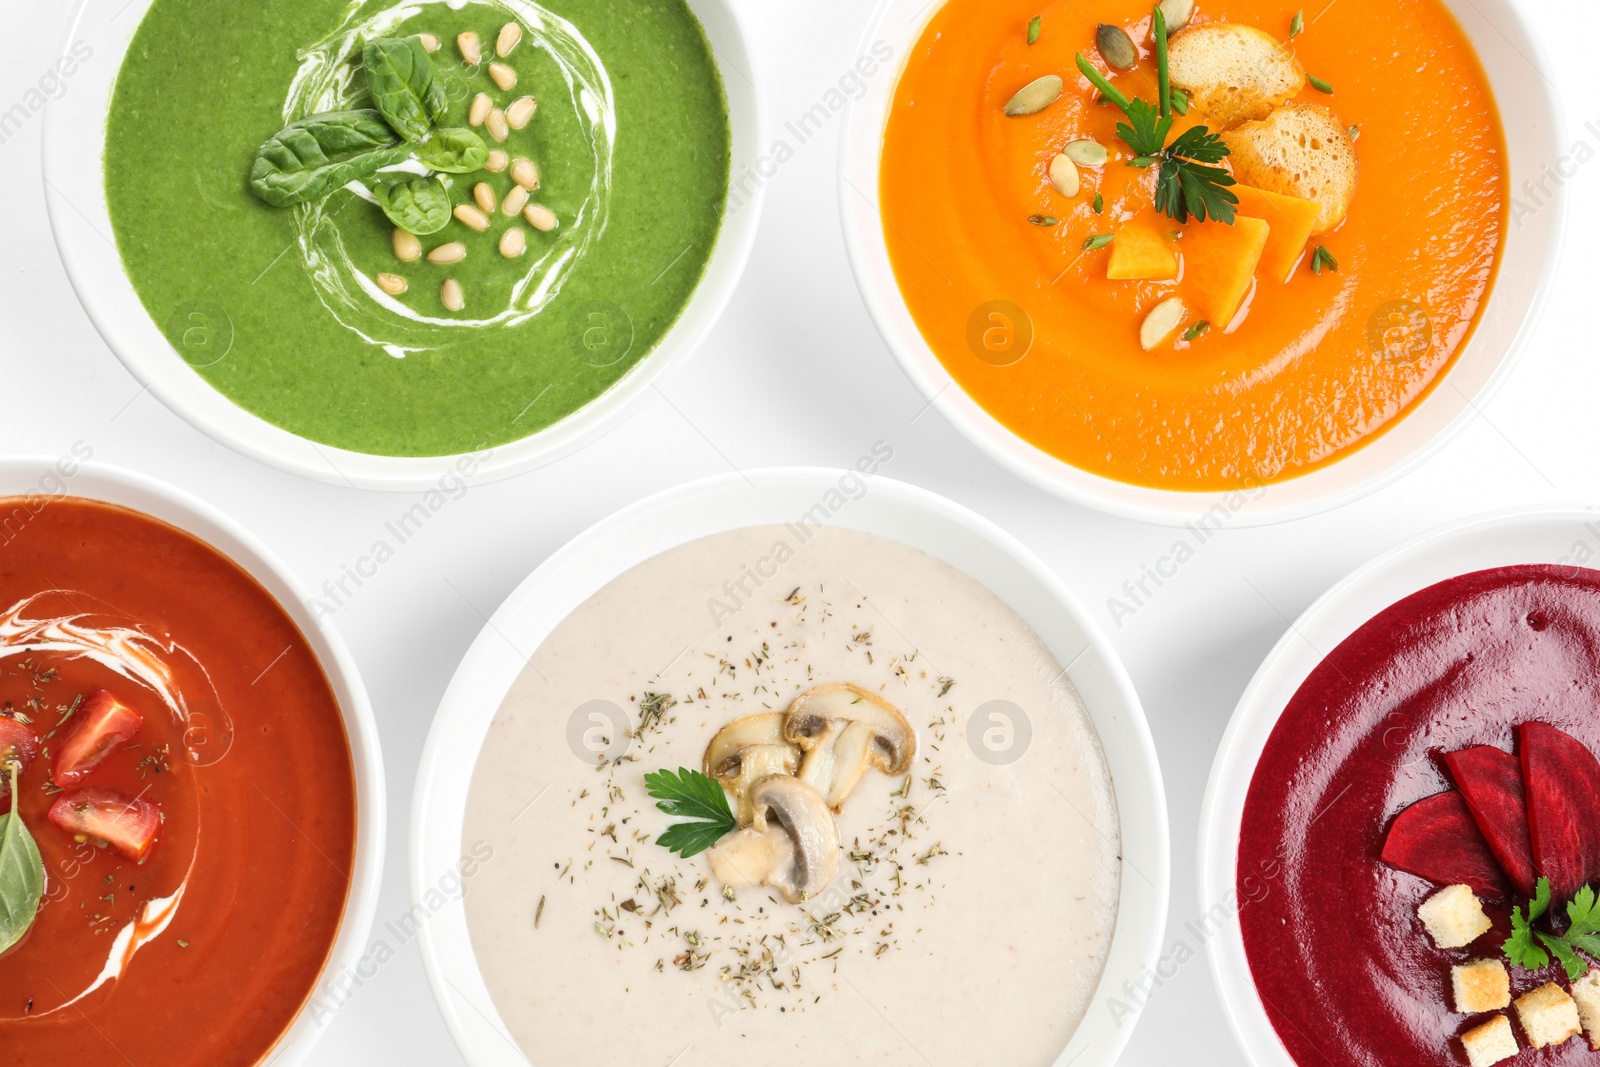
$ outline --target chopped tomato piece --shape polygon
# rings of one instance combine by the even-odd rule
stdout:
[[[14,719],[0,716],[0,796],[9,791],[9,777],[4,771],[5,765],[12,762],[19,763],[19,773],[26,770],[38,755],[38,742],[33,733]]]
[[[133,739],[142,725],[142,716],[135,710],[122,703],[108,692],[100,690],[86,698],[76,714],[77,722],[65,740],[55,764],[53,780],[57,787],[68,788],[83,782],[104,759]]]
[[[145,859],[161,827],[161,818],[157,806],[147,800],[104,789],[83,788],[63,795],[56,800],[48,814],[49,820],[62,830],[79,838],[108,845],[124,857],[141,863]]]

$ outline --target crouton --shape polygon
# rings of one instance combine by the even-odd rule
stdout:
[[[1490,930],[1493,924],[1484,911],[1482,904],[1468,885],[1453,885],[1442,890],[1423,902],[1418,909],[1418,915],[1437,946],[1445,949],[1465,947]]]
[[[1172,37],[1169,48],[1170,83],[1189,94],[1191,105],[1203,113],[1212,129],[1227,129],[1247,120],[1263,118],[1301,90],[1306,76],[1291,50],[1270,35],[1253,27],[1228,23],[1205,23],[1193,26]]]
[[[1538,1048],[1560,1045],[1581,1032],[1578,1010],[1573,998],[1556,983],[1550,982],[1517,998],[1515,1004],[1522,1028],[1532,1046]]]
[[[1509,1019],[1501,1013],[1489,1021],[1468,1031],[1460,1037],[1472,1067],[1487,1067],[1518,1055],[1519,1048]]]
[[[1592,1049],[1600,1052],[1600,969],[1591,969],[1587,975],[1572,985],[1571,993],[1578,1008],[1580,1020]]]
[[[1235,178],[1244,185],[1316,202],[1321,208],[1312,235],[1328,232],[1343,221],[1355,192],[1358,171],[1354,144],[1346,127],[1326,108],[1313,104],[1291,101],[1262,120],[1250,122],[1223,134]]]
[[[1499,960],[1485,959],[1452,967],[1452,978],[1456,1011],[1469,1015],[1508,1008],[1511,1002],[1509,972]]]

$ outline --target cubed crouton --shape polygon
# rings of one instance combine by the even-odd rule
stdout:
[[[1578,1010],[1574,999],[1556,983],[1550,982],[1517,998],[1515,1004],[1522,1028],[1532,1046],[1538,1048],[1560,1045],[1581,1032]]]
[[[1436,945],[1441,948],[1459,948],[1467,946],[1492,928],[1493,923],[1485,913],[1481,902],[1468,885],[1452,885],[1440,891],[1419,905],[1418,915]]]
[[[1192,26],[1172,37],[1169,48],[1169,68],[1171,83],[1189,94],[1191,105],[1201,111],[1212,129],[1226,129],[1248,120],[1263,118],[1301,90],[1306,77],[1292,50],[1270,35],[1253,27],[1228,23],[1205,23]]]
[[[1354,144],[1346,127],[1326,108],[1313,104],[1291,101],[1259,121],[1248,122],[1224,134],[1234,175],[1240,184],[1316,202],[1321,208],[1312,235],[1328,232],[1344,220],[1356,190],[1358,168]]]
[[[1510,1022],[1506,1015],[1500,1014],[1489,1021],[1464,1033],[1461,1037],[1471,1067],[1487,1067],[1518,1055],[1519,1048]]]
[[[1600,968],[1592,969],[1581,979],[1573,984],[1571,992],[1578,1009],[1581,1024],[1593,1050],[1600,1051]]]
[[[1452,977],[1456,1011],[1471,1014],[1502,1010],[1511,1004],[1509,973],[1503,963],[1495,959],[1486,959],[1452,967]]]

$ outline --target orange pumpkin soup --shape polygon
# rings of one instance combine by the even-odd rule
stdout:
[[[932,17],[904,66],[885,131],[880,192],[889,256],[910,311],[931,348],[968,395],[1020,437],[1069,464],[1120,481],[1174,490],[1218,490],[1289,478],[1335,460],[1384,431],[1437,384],[1470,334],[1494,279],[1510,201],[1503,137],[1487,80],[1459,25],[1437,0],[1345,0],[1296,16],[1299,0],[1169,0],[1168,46],[1174,90],[1163,158],[1141,158],[1117,131],[1131,120],[1114,96],[1158,110],[1163,99],[1151,5],[1143,0],[950,0]],[[1016,321],[1019,310],[1031,323],[1032,344],[1021,352]],[[1165,166],[1182,207],[1157,196]],[[1238,68],[1256,47],[1273,61]],[[1222,201],[1192,195],[1191,176]]]

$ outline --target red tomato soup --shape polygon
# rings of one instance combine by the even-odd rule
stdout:
[[[0,752],[23,753],[15,799],[0,785],[0,813],[15,808],[37,845],[45,873],[43,901],[30,928],[0,959],[0,1062],[21,1067],[161,1065],[171,1067],[250,1065],[262,1060],[307,1002],[330,953],[349,893],[356,832],[355,785],[350,747],[335,695],[305,638],[275,600],[237,565],[179,529],[129,510],[86,501],[25,502],[0,499]]]

